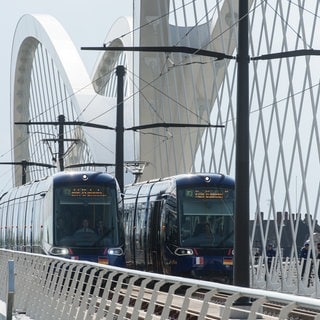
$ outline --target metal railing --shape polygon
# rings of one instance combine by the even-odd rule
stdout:
[[[0,300],[5,301],[8,293],[8,261],[14,261],[15,284],[13,309],[23,310],[31,319],[82,319],[191,319],[229,319],[234,317],[240,319],[320,319],[320,311],[319,300],[312,298],[292,295],[203,281],[174,277],[119,268],[81,261],[75,261],[34,254],[0,249]]]

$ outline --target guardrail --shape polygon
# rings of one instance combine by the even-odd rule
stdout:
[[[300,259],[288,258],[281,260],[277,257],[272,258],[269,265],[266,269],[266,259],[263,257],[259,257],[254,265],[252,265],[251,272],[251,287],[272,291],[287,293],[315,298],[320,298],[320,283],[319,279],[320,275],[320,260],[311,258],[300,261]]]
[[[220,284],[216,283],[154,274],[119,268],[81,261],[75,261],[28,253],[24,253],[0,249],[0,300],[5,301],[7,296],[8,264],[9,259],[14,262],[15,284],[14,309],[22,310],[33,319],[82,319],[177,319],[229,319],[233,318],[242,319],[320,319],[320,311],[319,300],[312,298]]]

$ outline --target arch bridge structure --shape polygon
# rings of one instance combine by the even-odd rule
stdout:
[[[132,17],[121,17],[113,25],[104,42],[104,46],[119,47],[119,51],[103,51],[92,71],[88,73],[77,50],[61,25],[51,16],[30,14],[22,17],[17,26],[13,44],[11,73],[12,143],[14,161],[26,161],[56,165],[57,168],[27,167],[27,180],[33,180],[59,170],[57,141],[62,137],[55,123],[60,115],[64,115],[66,122],[81,122],[92,126],[65,124],[63,133],[64,145],[63,159],[65,168],[81,164],[82,169],[95,169],[104,164],[111,173],[115,162],[115,133],[117,104],[115,67],[125,65],[124,106],[124,129],[140,125],[160,124],[143,130],[124,130],[124,160],[129,163],[147,163],[142,175],[142,180],[185,172],[220,172],[235,176],[235,162],[237,72],[236,59],[221,59],[177,52],[124,52],[121,48],[127,46],[183,46],[224,53],[237,58],[238,4],[231,0],[200,0],[194,1],[172,0],[136,0]],[[249,66],[250,116],[250,213],[252,220],[250,251],[253,263],[257,251],[266,262],[266,246],[270,241],[276,249],[275,267],[281,268],[278,262],[288,258],[298,264],[300,246],[309,238],[313,249],[317,240],[310,235],[318,232],[320,181],[318,176],[320,171],[319,91],[318,55],[280,59],[251,61]],[[308,49],[318,49],[320,45],[320,6],[318,0],[259,1],[249,0],[249,21],[250,57],[257,57],[270,53]],[[288,278],[286,283],[273,282],[269,273],[269,288],[288,290],[293,279]],[[15,185],[21,184],[21,168],[14,168]],[[219,128],[192,127],[193,124],[205,125],[210,124],[223,126]],[[167,123],[184,123],[186,127],[169,127]],[[319,282],[316,275],[313,290],[318,290]],[[126,176],[128,183],[134,179],[129,172]],[[112,129],[104,130],[93,125],[107,126]],[[258,284],[259,274],[252,282]],[[316,254],[312,256],[314,266]]]

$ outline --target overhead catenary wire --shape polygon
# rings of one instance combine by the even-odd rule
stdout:
[[[89,108],[91,106],[88,104],[87,108]],[[191,3],[191,2],[190,1],[190,3]],[[116,107],[116,106],[115,105],[115,107]]]
[[[152,20],[145,24],[140,26],[125,34],[121,35],[121,37],[120,38],[125,36],[140,29],[144,28],[144,27],[156,22],[179,10],[193,4],[195,2],[193,1],[189,1],[188,3],[184,4],[177,8],[163,15]],[[76,92],[73,93],[64,99],[60,101],[56,104],[58,104],[64,101],[65,100],[70,98],[78,92],[84,89],[83,87],[82,89],[80,89]],[[263,1],[257,5],[257,6],[249,11],[249,13],[254,11]],[[211,11],[215,8],[216,8],[218,4],[214,5],[209,11]],[[217,39],[212,39],[207,45],[211,42],[216,40]],[[200,21],[205,18],[203,16],[200,20],[199,18]],[[291,4],[292,2],[293,1],[288,0]],[[91,82],[88,86],[92,84]],[[45,112],[46,112],[46,110],[42,111]],[[230,26],[230,28],[232,27],[234,26]],[[40,112],[39,117],[41,114]],[[271,5],[269,4],[268,4],[269,6]],[[205,17],[207,15],[206,13]],[[89,106],[88,104],[87,108]]]
[[[188,112],[192,113],[195,116],[200,120],[207,122],[206,120],[199,116],[199,115],[183,104],[167,94],[168,93],[164,92],[153,85],[153,82],[154,82],[164,75],[162,74],[156,78],[152,80],[152,82],[147,82],[142,78],[140,76],[136,75],[135,76],[139,78],[139,80],[143,81],[145,84],[145,86],[141,89],[140,89],[141,91],[148,86],[152,87],[155,90],[170,100],[175,103],[182,108]],[[128,72],[130,72],[129,70]]]
[[[82,90],[83,89],[79,89],[78,91],[73,93],[70,95],[59,101],[54,105],[46,109],[42,112],[37,115],[37,116],[41,116],[44,113],[52,108],[53,108],[64,101],[69,99],[78,92]],[[139,27],[139,28],[143,28],[143,27],[156,21],[173,12],[168,12],[167,14],[162,16],[144,25]],[[178,10],[189,5],[193,3],[193,1],[188,2],[190,3],[184,4],[180,7],[175,9],[176,10]],[[83,109],[85,110],[89,107],[90,103]],[[91,82],[88,86],[92,84]],[[96,120],[99,116],[95,118]]]

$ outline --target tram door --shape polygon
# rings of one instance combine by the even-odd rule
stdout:
[[[160,199],[156,199],[153,203],[153,207],[151,212],[150,221],[149,236],[150,234],[150,245],[152,268],[150,271],[158,273],[163,273],[161,254],[161,245],[160,240],[161,226],[161,222],[160,220],[161,216],[162,202]]]

